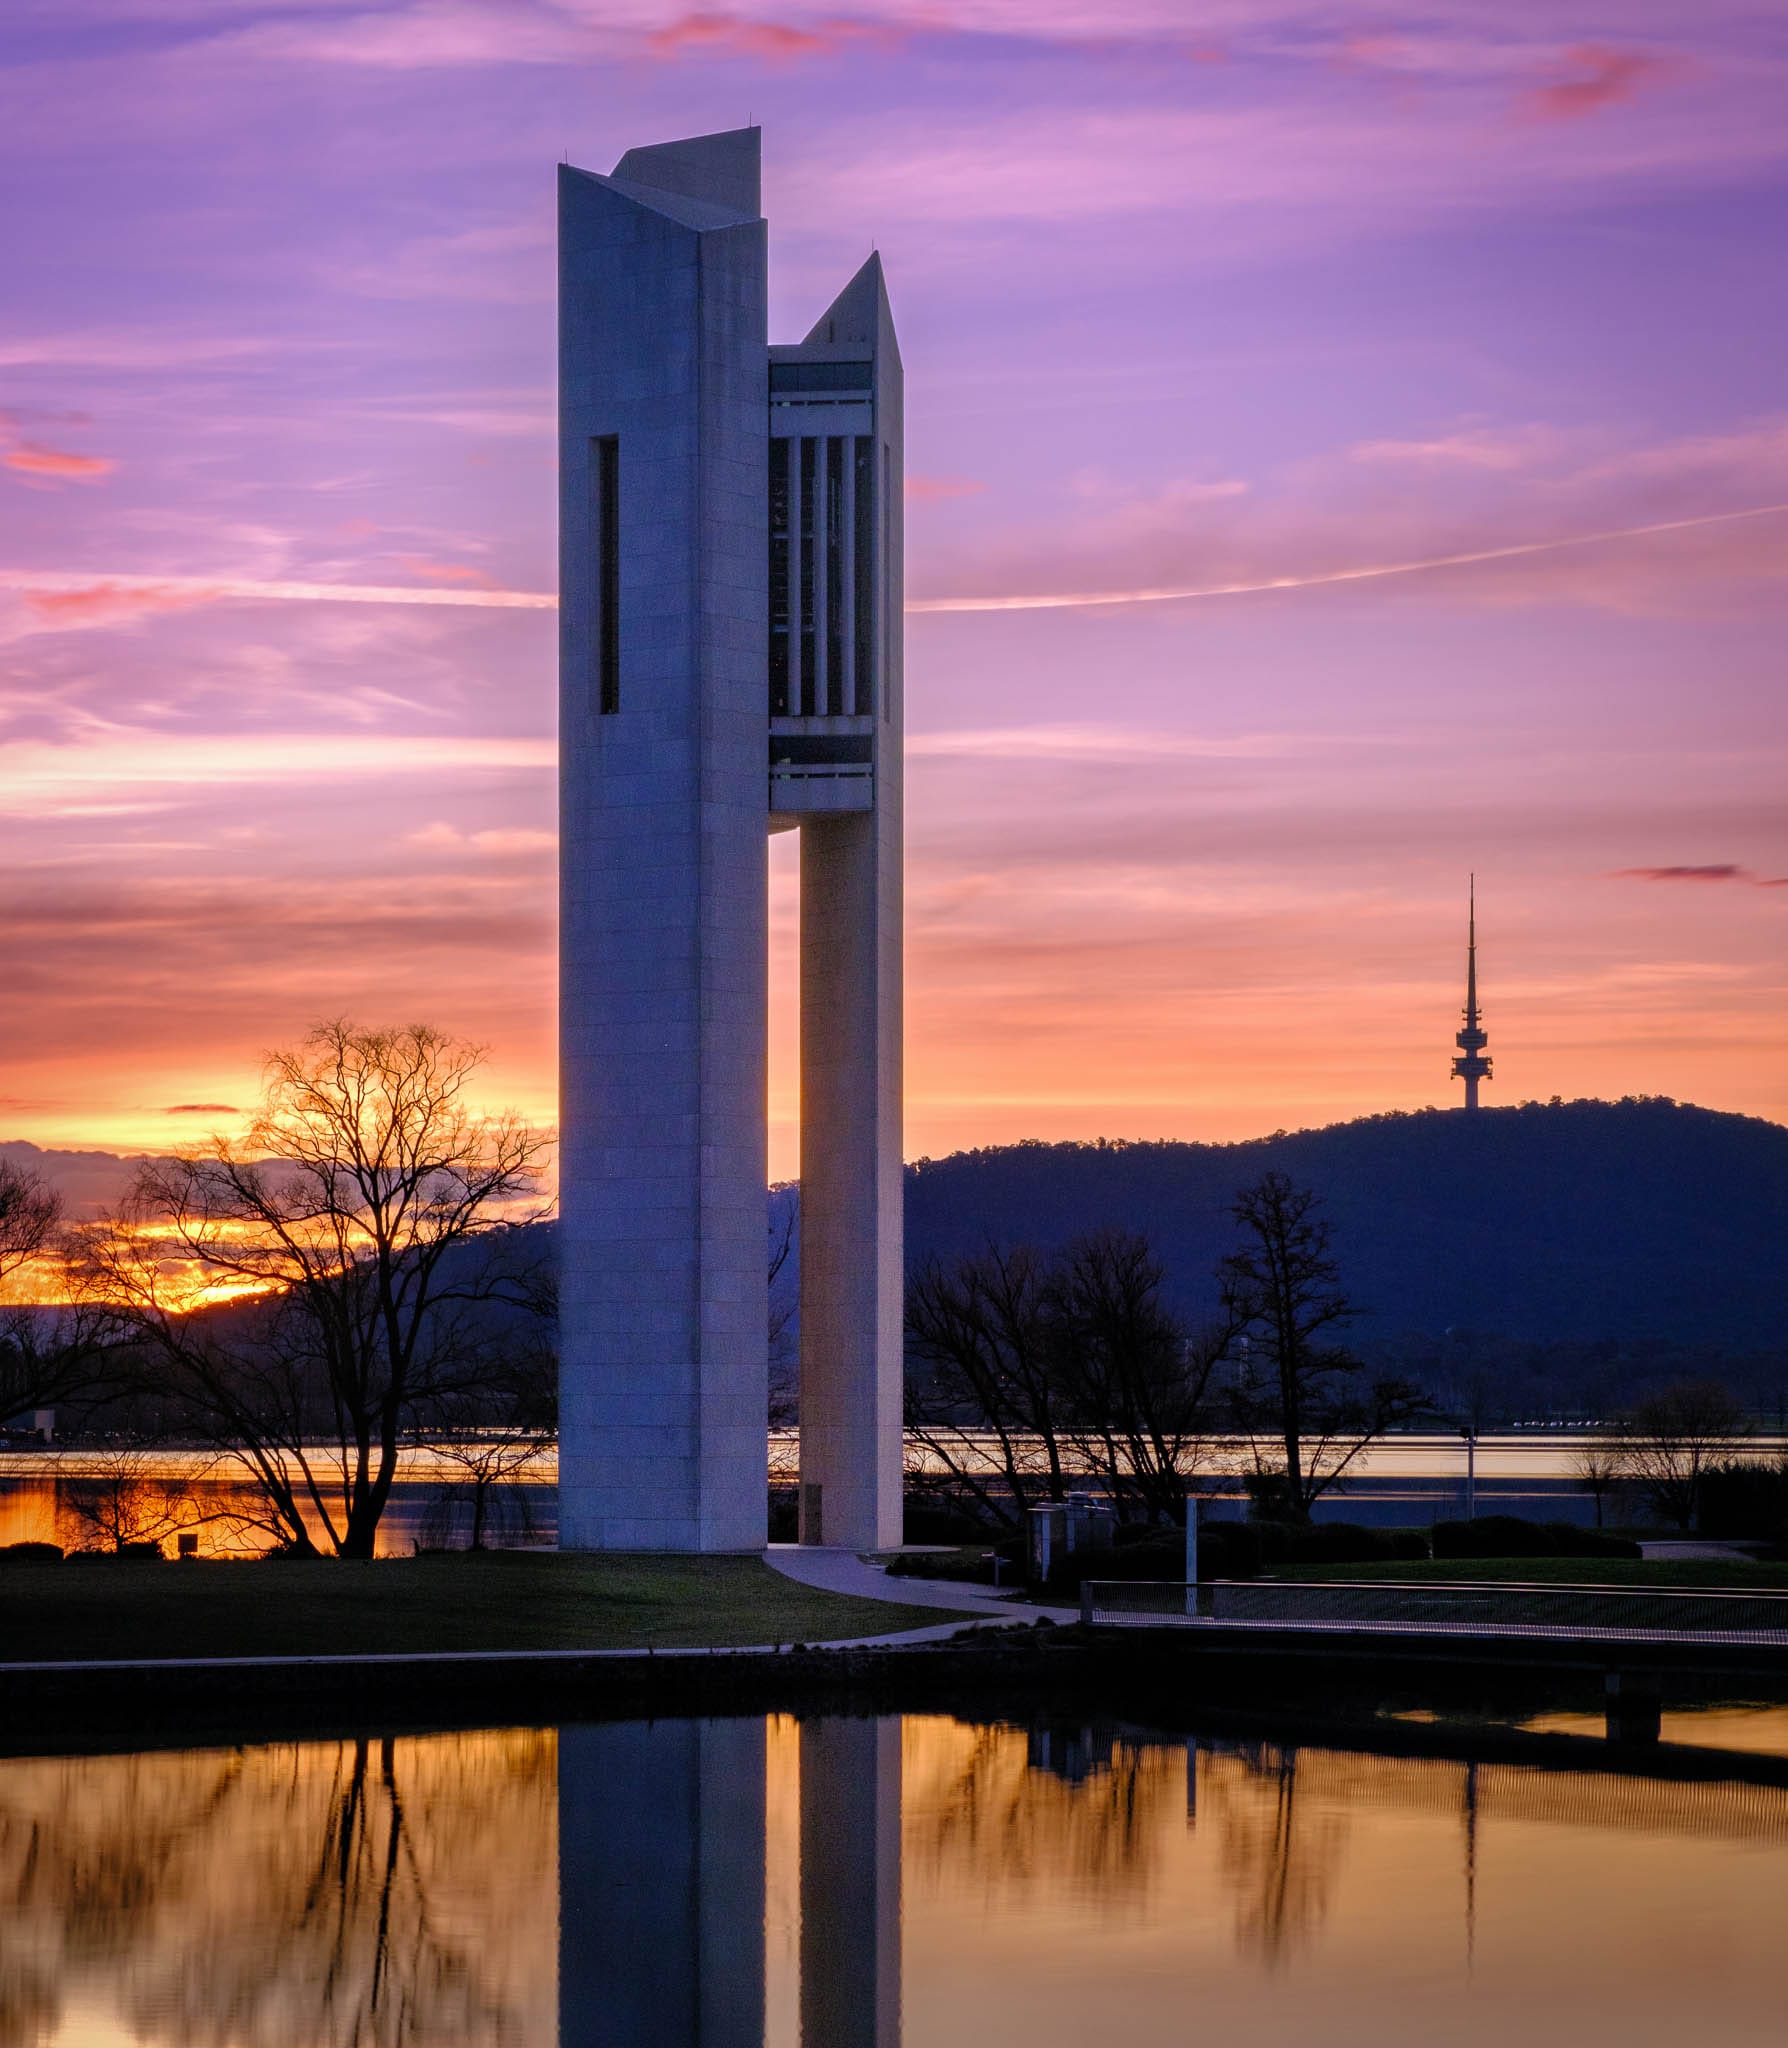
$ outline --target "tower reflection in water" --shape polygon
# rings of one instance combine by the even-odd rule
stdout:
[[[764,2048],[768,1755],[762,1718],[567,1727],[559,1738],[560,2048]],[[799,1730],[799,2029],[802,2048],[897,2048],[900,2038],[900,1886],[901,1724],[887,1718],[808,1721]]]
[[[1737,1709],[1702,1724],[1729,1753],[1716,1779],[1404,1758],[1232,1739],[1190,1741],[1120,1724],[751,1718],[302,1741],[131,1755],[0,1759],[0,2048],[765,2048],[983,2048],[1012,2039],[1040,2048],[1185,2036],[1275,2044],[1334,2039],[1337,2011],[1372,2048],[1508,2048],[1509,2041],[1621,2041],[1624,2048],[1780,2048],[1781,1899],[1788,1896],[1788,1713]]]

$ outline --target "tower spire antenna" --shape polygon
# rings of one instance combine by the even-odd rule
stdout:
[[[1466,1086],[1465,1109],[1475,1112],[1479,1107],[1479,1083],[1492,1076],[1492,1060],[1487,1054],[1488,1036],[1482,1027],[1477,988],[1475,931],[1475,875],[1473,871],[1468,884],[1468,953],[1466,1001],[1463,1013],[1463,1026],[1454,1039],[1461,1053],[1452,1063],[1452,1077],[1464,1079]]]

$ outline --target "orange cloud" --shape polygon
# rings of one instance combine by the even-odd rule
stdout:
[[[54,449],[39,444],[21,442],[7,451],[2,459],[7,468],[26,475],[62,480],[91,481],[111,473],[118,465],[110,459]]]
[[[438,561],[414,555],[398,556],[399,564],[413,574],[428,582],[443,585],[468,585],[483,588],[494,588],[494,580],[486,571],[470,565]]]
[[[692,52],[756,58],[768,62],[781,62],[834,53],[853,42],[894,40],[891,30],[839,17],[822,20],[809,29],[775,22],[749,20],[729,13],[701,11],[685,15],[647,36],[647,49],[656,57],[674,59]]]
[[[127,584],[112,580],[99,580],[87,585],[63,589],[26,589],[22,594],[26,609],[47,623],[62,627],[108,624],[134,615],[173,611],[208,602],[215,592],[149,582]]]
[[[1530,91],[1524,103],[1529,115],[1539,119],[1575,119],[1632,99],[1643,86],[1669,75],[1677,67],[1671,60],[1636,50],[1624,50],[1602,44],[1580,44],[1566,51],[1556,66],[1549,82]]]
[[[979,494],[987,488],[980,480],[952,477],[911,475],[906,478],[904,488],[906,499],[910,502],[928,502],[953,499]]]

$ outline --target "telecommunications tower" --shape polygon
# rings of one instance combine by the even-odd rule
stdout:
[[[1479,1082],[1492,1077],[1492,1061],[1486,1051],[1488,1036],[1482,1026],[1477,991],[1475,948],[1475,874],[1471,877],[1468,914],[1468,964],[1466,1001],[1463,1012],[1463,1027],[1455,1036],[1461,1054],[1452,1062],[1452,1076],[1466,1081],[1465,1109],[1475,1112],[1479,1107]]]

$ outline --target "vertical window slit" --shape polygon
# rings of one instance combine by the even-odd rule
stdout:
[[[600,714],[614,714],[620,710],[620,594],[618,472],[618,436],[605,436],[593,440],[590,470],[593,499],[592,524],[596,558],[594,640],[595,694]]]

